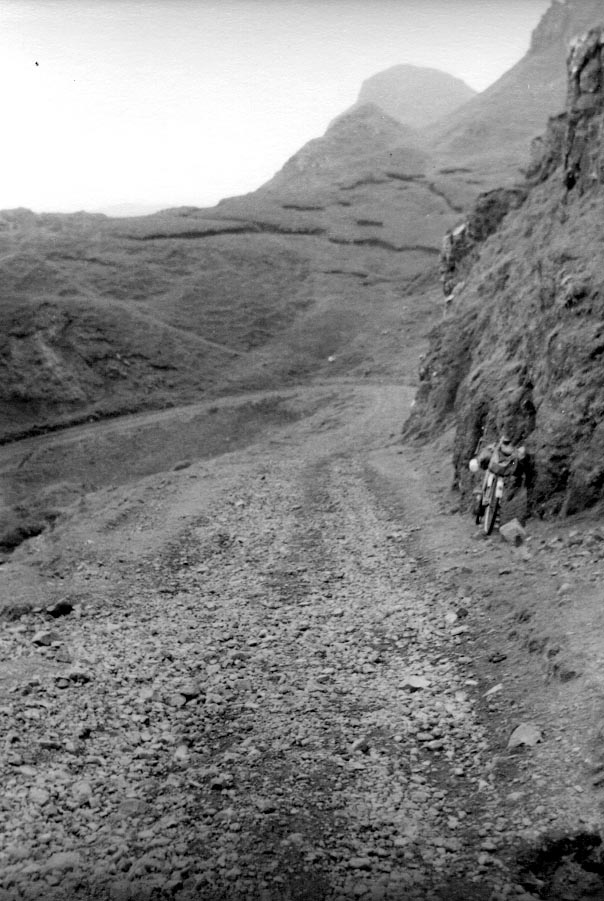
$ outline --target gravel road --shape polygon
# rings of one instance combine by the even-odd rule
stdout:
[[[533,897],[515,883],[505,851],[532,822],[518,818],[513,797],[501,796],[473,665],[472,634],[484,614],[472,598],[452,588],[422,532],[422,505],[429,504],[416,477],[397,487],[380,476],[371,460],[372,448],[383,446],[394,419],[409,398],[398,389],[371,391],[351,393],[331,415],[290,427],[241,452],[102,494],[67,525],[28,551],[54,568],[53,615],[40,608],[7,623],[1,638],[0,721],[3,727],[0,863],[0,899],[243,899],[307,901],[314,899],[488,899]]]

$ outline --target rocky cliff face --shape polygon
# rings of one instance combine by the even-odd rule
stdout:
[[[454,294],[459,288],[464,276],[478,259],[481,245],[489,236],[496,231],[504,217],[513,209],[517,208],[526,200],[527,190],[522,186],[511,188],[499,188],[479,195],[470,212],[463,221],[445,235],[440,261],[441,278],[446,302],[452,301]]]
[[[596,28],[589,31],[585,37],[572,43],[568,63],[569,70],[567,127],[563,147],[563,159],[565,183],[569,190],[577,185],[581,191],[592,189],[602,183],[604,157],[603,136],[604,84],[604,60],[602,28]]]
[[[567,106],[566,112],[550,120],[546,134],[533,144],[533,162],[528,172],[529,180],[541,181],[547,178],[561,165],[564,171],[564,183],[568,190],[578,187],[580,193],[589,189],[602,181],[602,112],[604,108],[603,59],[602,46],[603,40],[601,27],[595,27],[571,42],[568,57]]]
[[[542,155],[534,160],[528,180],[515,192],[483,197],[462,227],[449,236],[442,259],[445,290],[454,294],[447,317],[433,332],[430,351],[422,367],[422,380],[415,411],[406,434],[428,437],[438,433],[444,422],[456,424],[454,465],[462,490],[467,486],[467,463],[481,434],[493,438],[502,428],[511,431],[514,439],[527,443],[536,465],[530,500],[533,510],[572,513],[604,499],[604,372],[604,267],[601,250],[601,225],[604,208],[602,183],[604,176],[604,80],[603,29],[598,27],[573,42],[568,55],[568,102],[566,114],[555,119],[538,146]],[[495,210],[484,229],[479,227],[483,208]]]

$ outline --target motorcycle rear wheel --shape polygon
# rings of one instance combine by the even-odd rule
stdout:
[[[497,477],[494,477],[491,485],[489,489],[488,500],[488,504],[484,512],[484,531],[487,535],[491,535],[494,527],[499,507],[499,499],[497,496]]]

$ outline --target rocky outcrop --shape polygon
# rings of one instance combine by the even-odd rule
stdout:
[[[580,190],[584,190],[602,182],[604,170],[603,123],[602,113],[604,109],[604,67],[603,28],[593,28],[582,38],[576,40],[572,43],[568,61],[569,71],[567,128],[564,145],[564,177],[566,187],[570,189],[578,185]]]
[[[456,292],[449,316],[434,329],[429,351],[423,363],[416,407],[404,433],[425,438],[437,434],[446,425],[455,424],[454,467],[461,490],[467,489],[467,464],[481,436],[495,437],[502,428],[527,445],[535,465],[529,500],[532,509],[543,513],[573,513],[604,499],[604,374],[601,363],[604,352],[604,266],[601,261],[601,214],[603,198],[604,65],[601,27],[572,42],[568,57],[568,108],[551,122],[547,133],[533,148],[535,155],[527,183],[516,196],[496,192],[481,199],[487,211],[482,228],[474,213],[447,238],[442,264],[445,289]]]
[[[499,226],[501,222],[510,210],[518,208],[526,198],[527,191],[522,185],[514,188],[498,188],[480,195],[465,220],[447,233],[444,238],[440,260],[440,273],[446,300],[450,299],[466,273],[478,256],[480,246]]]
[[[528,171],[528,180],[533,183],[541,182],[553,174],[562,165],[564,185],[569,190],[576,188],[581,192],[602,181],[604,169],[604,154],[602,138],[602,113],[604,109],[604,86],[603,69],[604,39],[602,26],[590,29],[583,35],[572,40],[568,55],[567,111],[549,120],[546,133],[532,143],[532,161]]]
[[[527,169],[527,182],[533,185],[541,182],[548,178],[559,165],[563,159],[567,128],[567,113],[562,113],[549,119],[547,128],[544,134],[536,137],[531,143],[530,152],[530,163]]]

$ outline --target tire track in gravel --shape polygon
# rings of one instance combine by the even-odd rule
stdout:
[[[452,897],[451,877],[464,881],[487,868],[487,859],[478,862],[476,835],[465,834],[471,846],[465,852],[459,836],[466,811],[460,806],[456,782],[463,779],[465,800],[490,785],[475,774],[484,772],[485,735],[476,722],[465,686],[467,665],[457,669],[452,661],[460,641],[446,621],[456,617],[450,601],[420,575],[406,535],[375,507],[375,497],[367,490],[361,465],[336,458],[309,465],[304,475],[300,517],[289,544],[286,560],[298,567],[284,570],[290,578],[300,573],[299,547],[311,551],[301,572],[312,571],[315,585],[302,584],[294,593],[288,580],[290,597],[315,597],[304,638],[313,652],[303,657],[309,686],[328,686],[318,690],[321,701],[319,735],[327,738],[330,756],[336,755],[341,775],[330,783],[328,807],[330,874],[335,896],[354,897],[370,892],[372,897],[432,896],[446,880],[443,897]],[[475,895],[474,886],[459,885],[460,897]],[[484,802],[478,795],[472,801],[474,815]],[[322,798],[324,785],[318,779],[314,791]],[[326,751],[320,743],[313,753]]]
[[[451,633],[452,603],[422,576],[401,532],[381,514],[363,481],[363,471],[336,457],[298,467],[294,461],[272,466],[247,494],[240,492],[234,509],[239,511],[237,535],[232,534],[232,515],[214,517],[214,548],[230,549],[215,568],[221,583],[211,591],[220,598],[215,621],[205,625],[215,647],[220,643],[245,674],[232,681],[246,697],[238,714],[231,709],[226,724],[213,723],[209,795],[223,804],[210,817],[205,853],[208,866],[197,885],[207,898],[254,897],[259,885],[267,898],[346,898],[455,897],[453,882],[459,880],[459,898],[485,897],[506,879],[488,879],[495,839],[473,832],[479,808],[493,821],[497,805],[484,756],[488,744],[474,714],[467,688],[467,659],[459,652],[460,636]],[[223,687],[224,657],[218,653],[209,660],[213,678]],[[190,746],[198,745],[200,734],[192,730],[182,736]],[[234,700],[217,689],[216,704]],[[214,703],[210,683],[204,713]],[[464,828],[464,818],[472,816],[473,829]],[[213,559],[207,545],[200,558]]]
[[[3,829],[16,845],[1,853],[0,898],[123,899],[314,901],[493,898],[511,891],[511,878],[496,851],[510,837],[490,762],[488,739],[474,706],[475,681],[465,646],[469,635],[459,597],[417,558],[409,517],[394,504],[391,509],[369,478],[358,423],[369,446],[390,420],[398,398],[382,392],[379,403],[357,402],[332,431],[297,425],[299,442],[274,445],[217,465],[211,492],[198,471],[187,476],[187,519],[146,557],[123,562],[110,604],[95,594],[76,619],[52,624],[66,674],[55,685],[33,682],[22,690],[30,716],[20,718],[17,697],[1,712],[19,723],[18,744],[7,744]],[[34,614],[3,638],[4,653],[31,653],[31,633],[44,623]]]

